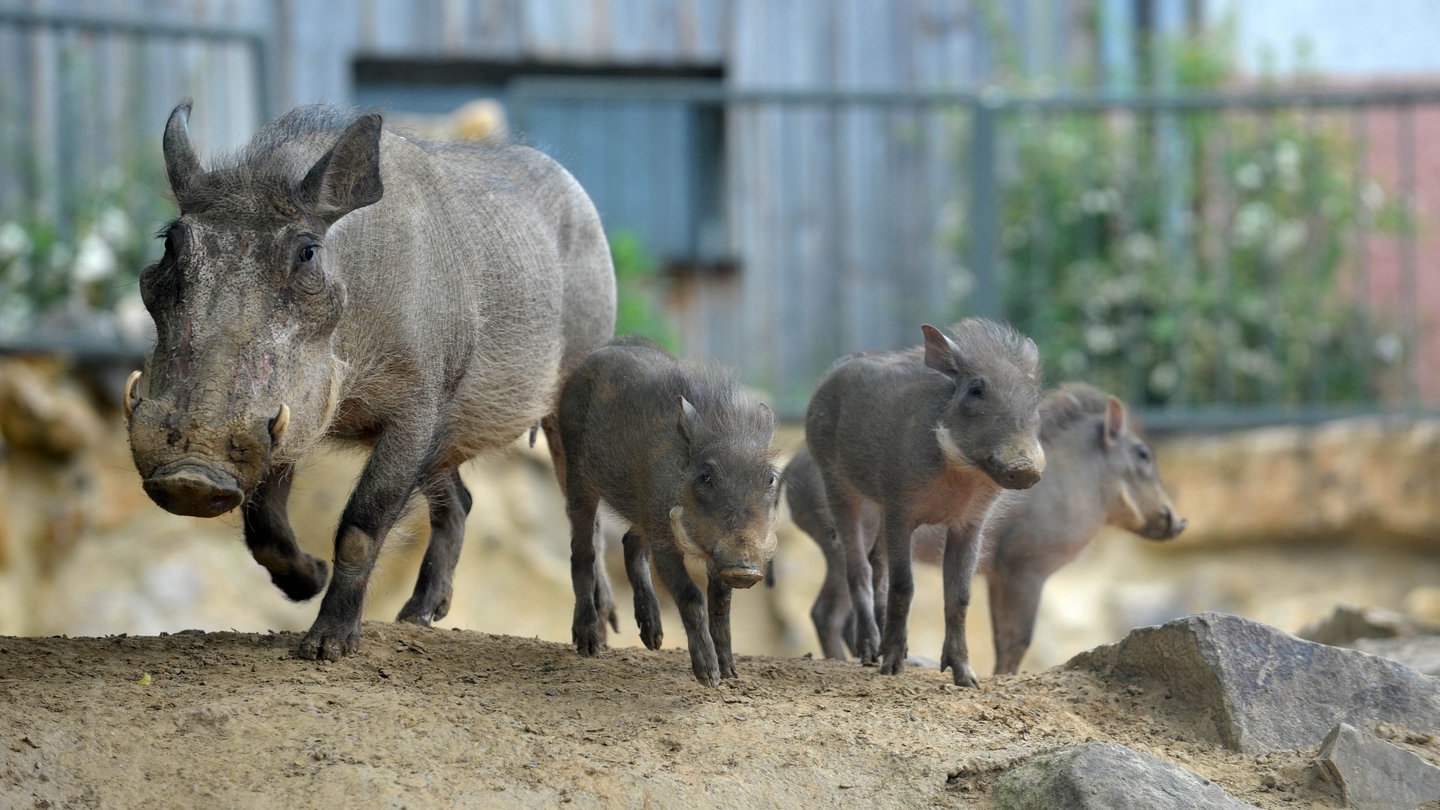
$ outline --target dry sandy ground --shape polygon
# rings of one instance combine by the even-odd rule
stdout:
[[[1091,739],[1113,741],[1163,757],[1214,781],[1237,797],[1261,807],[1307,807],[1323,801],[1304,786],[1311,750],[1253,756],[1224,752],[1203,729],[1175,724],[1166,711],[1167,698],[1064,669],[982,680],[979,689],[959,689],[937,671],[911,668],[898,678],[840,662],[740,657],[740,678],[710,690],[693,681],[684,650],[611,649],[587,661],[565,645],[525,638],[367,622],[360,653],[335,664],[292,659],[297,634],[183,633],[158,637],[0,638],[0,807],[328,807],[547,806],[662,807],[985,806],[1003,770],[1044,752]]]

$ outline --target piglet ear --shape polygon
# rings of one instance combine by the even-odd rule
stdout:
[[[693,444],[697,439],[703,425],[700,416],[692,404],[683,396],[676,396],[681,409],[678,426],[682,436],[688,444]]]
[[[774,429],[776,420],[774,413],[770,407],[761,402],[758,406],[760,413],[762,427],[766,434],[766,439],[767,443],[773,439]]]
[[[384,189],[380,174],[380,156],[381,118],[380,114],[370,113],[360,117],[343,132],[334,146],[314,164],[296,190],[300,203],[310,212],[330,225],[350,212],[377,202],[382,198]]]
[[[1022,346],[1022,356],[1027,366],[1030,370],[1030,376],[1035,379],[1039,378],[1040,360],[1037,344],[1028,336],[1024,340]]]
[[[926,366],[956,379],[962,372],[963,363],[958,346],[938,329],[928,324],[923,324],[921,328],[925,341],[924,346],[925,352],[924,361]]]
[[[1115,397],[1111,396],[1107,402],[1103,435],[1103,439],[1106,449],[1113,448],[1127,429],[1127,412],[1123,403]]]

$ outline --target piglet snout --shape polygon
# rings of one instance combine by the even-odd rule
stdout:
[[[748,588],[758,583],[764,576],[762,569],[751,566],[734,566],[720,569],[718,573],[722,580],[734,588]]]

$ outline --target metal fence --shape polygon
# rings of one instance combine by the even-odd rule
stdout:
[[[962,93],[735,91],[713,85],[543,82],[511,97],[521,131],[533,101],[690,103],[724,110],[729,242],[746,278],[719,316],[692,302],[674,313],[682,322],[716,320],[752,337],[749,343],[689,345],[703,355],[726,355],[793,414],[830,360],[847,350],[908,345],[919,321],[979,314],[1008,319],[1040,343],[1050,380],[1086,379],[1124,396],[1158,429],[1315,420],[1356,413],[1437,411],[1440,397],[1440,326],[1430,314],[1440,299],[1440,249],[1430,217],[1440,197],[1440,90],[1259,92],[1140,96],[1016,96],[997,91]],[[646,143],[611,144],[645,153]]]
[[[563,108],[589,111],[575,121],[604,122],[607,104],[631,124],[620,130],[580,127],[586,152],[613,173],[597,198],[603,213],[634,210],[637,187],[674,188],[675,145],[647,142],[647,131],[632,114],[637,105],[690,106],[722,124],[694,144],[699,166],[686,187],[685,209],[704,213],[692,226],[710,261],[659,279],[657,301],[669,311],[686,354],[732,363],[786,415],[796,416],[828,364],[845,351],[913,345],[921,322],[942,323],[973,313],[1008,319],[1040,343],[1049,381],[1084,378],[1123,395],[1155,429],[1317,419],[1351,413],[1440,411],[1440,326],[1430,313],[1440,297],[1439,248],[1431,216],[1440,196],[1440,90],[1370,92],[1260,92],[1158,96],[1025,96],[983,92],[739,90],[711,82],[573,79],[515,82],[507,94],[512,132],[545,149],[537,109],[555,126],[564,126]],[[130,27],[93,19],[0,13],[0,44],[41,29],[53,33],[57,59],[79,37],[126,43],[106,64],[184,65],[189,73],[219,71],[251,98],[257,125],[266,105],[265,38],[246,30]],[[36,82],[25,100],[0,99],[33,132],[0,156],[0,174],[22,173],[35,153],[58,165],[106,138],[105,120],[129,120],[110,103],[100,119],[75,91],[86,83]],[[11,331],[0,351],[51,349],[131,353],[133,346]],[[157,151],[155,132],[178,92],[169,84],[146,96],[146,149]],[[43,98],[44,87],[73,88],[59,100]],[[83,194],[82,185],[61,183],[54,194]],[[64,138],[78,139],[64,155],[55,150]]]

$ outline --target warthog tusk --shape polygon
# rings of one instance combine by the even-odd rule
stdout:
[[[143,374],[140,370],[135,370],[128,377],[124,387],[122,403],[125,417],[127,421],[131,418],[136,404],[134,397],[134,389],[136,384]]]
[[[278,445],[288,426],[290,415],[290,411],[287,405],[282,403],[276,416],[271,421],[269,429],[272,440],[272,446]]]

